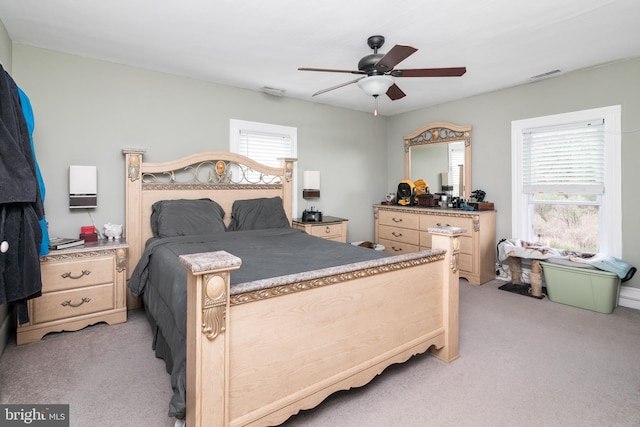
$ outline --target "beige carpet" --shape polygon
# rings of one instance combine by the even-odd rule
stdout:
[[[416,356],[405,364],[392,366],[367,386],[334,394],[318,407],[291,418],[285,425],[290,426],[633,426],[640,425],[640,311],[619,306],[610,316],[498,290],[502,282],[497,281],[478,287],[461,280],[460,345],[461,358],[449,365],[426,355]],[[166,416],[171,395],[169,377],[162,362],[154,357],[151,348],[151,333],[142,311],[133,311],[126,324],[109,326],[101,324],[77,332],[50,334],[40,342],[20,347],[11,342],[0,359],[0,403],[70,403],[71,426],[172,426],[174,421]]]

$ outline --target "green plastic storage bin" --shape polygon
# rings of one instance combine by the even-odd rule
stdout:
[[[617,307],[619,297],[621,280],[616,274],[596,269],[567,266],[540,261],[546,284],[548,297],[551,301],[602,313],[609,314]]]

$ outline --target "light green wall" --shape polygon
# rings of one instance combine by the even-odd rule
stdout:
[[[321,174],[321,198],[312,203],[326,214],[349,219],[348,236],[349,241],[373,239],[373,223],[372,204],[381,201],[384,194],[387,173],[385,120],[366,113],[295,100],[287,97],[273,97],[260,92],[234,88],[16,44],[13,48],[14,74],[18,83],[31,99],[35,117],[34,138],[37,156],[47,189],[45,207],[51,235],[76,236],[81,226],[92,224],[87,211],[68,210],[68,165],[96,165],[98,169],[98,208],[90,212],[97,227],[107,222],[124,224],[124,169],[121,149],[127,147],[146,148],[146,161],[156,162],[168,160],[201,151],[227,151],[229,147],[229,118],[298,127],[298,183],[304,170],[319,170]],[[301,188],[298,197],[299,213],[312,204],[301,198]]]
[[[472,190],[481,189],[486,191],[488,201],[494,201],[497,211],[497,239],[516,237],[511,234],[511,121],[528,118],[614,105],[622,105],[622,209],[623,259],[635,266],[640,266],[640,223],[637,219],[640,208],[640,199],[637,195],[637,186],[640,181],[640,169],[636,163],[640,156],[640,58],[579,71],[554,78],[444,104],[388,118],[388,188],[393,188],[403,177],[403,135],[411,133],[427,123],[441,121],[473,126],[472,143]],[[625,285],[640,287],[640,274]]]

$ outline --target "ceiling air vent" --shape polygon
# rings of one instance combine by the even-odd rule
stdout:
[[[280,97],[284,95],[286,90],[265,86],[261,88],[261,91],[269,95]]]
[[[543,79],[549,77],[553,75],[562,72],[558,69],[550,71],[541,74],[530,77],[530,80],[534,81],[537,80]]]

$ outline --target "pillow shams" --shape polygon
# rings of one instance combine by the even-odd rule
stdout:
[[[228,230],[231,231],[264,229],[279,228],[286,228],[290,227],[289,221],[284,210],[281,197],[275,197],[271,198],[261,198],[245,200],[237,200],[233,203],[232,210],[232,218]]]
[[[194,200],[180,199],[178,200],[165,200],[154,203],[152,207],[151,221],[151,225],[154,237],[169,237],[207,234],[227,231],[223,221],[224,211],[218,203],[209,199],[200,199]]]

